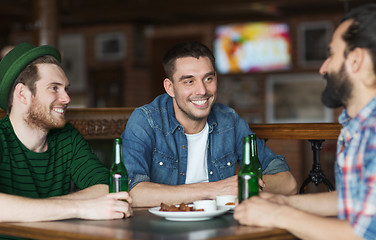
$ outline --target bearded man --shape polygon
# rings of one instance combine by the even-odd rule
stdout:
[[[329,56],[321,66],[320,71],[327,81],[327,85],[322,95],[322,102],[330,108],[345,107],[338,119],[343,126],[337,142],[337,150],[335,166],[336,191],[323,193],[285,196],[262,193],[257,197],[253,197],[239,204],[234,211],[234,218],[244,225],[275,227],[285,229],[302,239],[363,239],[372,240],[376,239],[376,143],[376,21],[376,4],[369,4],[354,9],[345,16],[333,34],[329,49]]]
[[[60,52],[55,48],[47,45],[36,47],[26,42],[17,46],[6,55],[0,63],[0,107],[8,112],[7,116],[0,120],[0,221],[42,221],[72,218],[94,219],[111,219],[127,217],[133,215],[130,206],[132,200],[126,192],[108,194],[109,172],[93,153],[88,144],[76,129],[65,120],[64,114],[70,101],[67,91],[70,83],[60,65]],[[70,194],[72,180],[80,190]]]

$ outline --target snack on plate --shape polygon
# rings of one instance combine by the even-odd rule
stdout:
[[[235,203],[233,202],[229,202],[224,205],[235,205]]]
[[[194,209],[194,208],[187,205],[183,203],[181,203],[178,207],[174,205],[171,204],[161,203],[159,212],[160,211],[164,211],[175,212],[180,212],[197,211],[203,211],[203,209]]]

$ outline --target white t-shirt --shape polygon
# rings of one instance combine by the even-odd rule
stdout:
[[[208,123],[206,123],[205,127],[200,133],[194,134],[186,134],[188,142],[188,155],[187,166],[186,179],[185,184],[204,182],[208,182],[207,156],[207,150],[208,136],[209,130]]]

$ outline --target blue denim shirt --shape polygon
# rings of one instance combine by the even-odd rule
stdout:
[[[186,178],[188,151],[187,146],[188,142],[183,127],[177,120],[174,112],[172,99],[167,93],[159,96],[151,103],[135,109],[128,120],[125,131],[121,135],[123,142],[124,162],[129,174],[129,190],[141,182],[148,181],[162,184],[175,185],[184,184]],[[243,155],[243,138],[251,133],[249,126],[245,121],[241,119],[233,109],[219,103],[215,103],[212,108],[207,120],[209,126],[208,149],[207,161],[209,180],[210,182],[224,179],[234,175],[237,161],[241,166]],[[290,170],[283,156],[276,155],[266,146],[264,140],[257,140],[258,155],[263,169],[263,174],[272,174]]]

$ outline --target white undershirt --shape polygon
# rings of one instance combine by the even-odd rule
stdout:
[[[188,157],[187,161],[186,184],[204,182],[208,182],[207,156],[207,145],[209,129],[207,122],[205,126],[201,133],[193,134],[186,134],[188,142]]]

